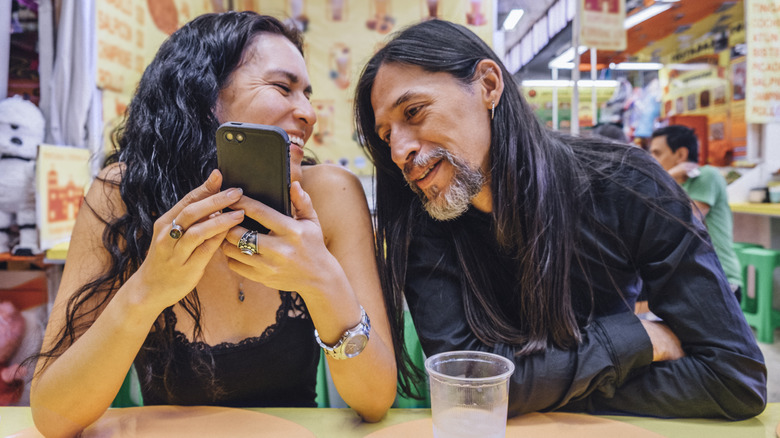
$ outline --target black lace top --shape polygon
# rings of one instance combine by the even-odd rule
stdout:
[[[169,377],[170,395],[165,388],[162,365],[149,359],[151,355],[139,355],[134,362],[141,382],[144,405],[210,405],[240,407],[316,407],[315,396],[316,374],[320,353],[313,334],[313,325],[303,301],[296,293],[280,292],[282,302],[276,314],[276,323],[270,326],[258,337],[248,338],[236,343],[223,343],[213,346],[200,342],[190,342],[183,333],[176,331],[174,344],[175,358],[174,372]],[[214,361],[214,376],[195,364]],[[174,314],[168,321],[170,326],[175,327],[176,319]]]

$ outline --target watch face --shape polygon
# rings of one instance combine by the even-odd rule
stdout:
[[[350,337],[345,343],[343,351],[345,356],[348,358],[354,357],[363,351],[368,341],[368,337],[363,334],[357,334]]]

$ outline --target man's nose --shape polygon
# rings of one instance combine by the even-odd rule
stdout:
[[[394,162],[399,168],[403,169],[408,162],[412,161],[420,149],[419,142],[407,132],[393,132],[390,144],[391,152],[391,156]]]

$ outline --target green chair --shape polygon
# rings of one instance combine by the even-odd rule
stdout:
[[[764,248],[760,244],[748,242],[733,242],[733,248],[740,264],[743,279],[742,284],[742,297],[740,304],[743,312],[752,313],[756,313],[756,301],[754,292],[751,296],[749,300],[744,298],[748,295],[748,287],[745,272],[746,265],[743,259],[742,251],[745,249],[754,248]]]
[[[404,314],[404,340],[406,348],[414,364],[419,368],[424,370],[424,366],[425,356],[422,350],[416,330],[410,313],[407,309]],[[413,398],[402,396],[399,392],[392,407],[399,408],[430,408],[430,395],[427,387],[421,389],[424,400],[417,400]]]
[[[317,404],[317,407],[324,408],[330,407],[328,384],[329,372],[326,365],[326,359],[324,353],[324,351],[320,350],[320,358],[317,373],[317,379],[315,388],[317,394],[315,400]]]
[[[738,257],[742,266],[743,282],[747,288],[742,298],[742,307],[743,313],[749,325],[756,328],[758,341],[764,343],[773,343],[775,329],[780,327],[780,311],[773,309],[773,292],[774,272],[775,268],[780,267],[780,251],[771,249],[757,248],[746,248],[738,252]],[[750,265],[754,267],[752,279],[750,273]],[[750,295],[750,289],[754,289],[754,294]]]
[[[143,406],[143,398],[141,393],[141,389],[138,377],[133,364],[129,370],[120,389],[111,405],[112,408],[117,408]]]
[[[762,248],[764,247],[760,244],[749,242],[733,242],[733,247],[735,251],[738,251],[743,249],[754,248]]]

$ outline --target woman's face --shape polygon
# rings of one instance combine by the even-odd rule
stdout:
[[[316,121],[316,114],[309,100],[312,91],[304,60],[297,48],[285,37],[277,34],[261,33],[247,47],[241,64],[230,76],[226,85],[220,92],[217,103],[216,114],[220,123],[232,121],[278,126],[287,132],[291,142],[290,155],[291,181],[300,180],[304,145],[311,135]]]

